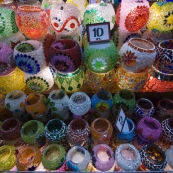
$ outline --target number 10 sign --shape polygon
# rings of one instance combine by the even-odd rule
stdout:
[[[89,43],[107,42],[110,40],[110,23],[108,22],[104,22],[106,23],[102,23],[90,24],[86,25],[87,33],[87,38]]]

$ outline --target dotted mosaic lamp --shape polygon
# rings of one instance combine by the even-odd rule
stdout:
[[[52,27],[57,34],[66,35],[70,35],[78,30],[81,23],[80,18],[79,12],[75,5],[67,3],[56,3],[50,10],[50,22]]]
[[[3,6],[1,6],[0,9],[0,22],[1,20],[0,25],[0,37],[6,37],[11,35],[17,32],[18,32],[18,28],[16,24],[15,18],[15,14],[14,10],[10,9],[11,8],[7,8]]]
[[[49,90],[54,84],[54,78],[51,71],[49,67],[45,67],[43,70],[38,73],[34,75],[25,73],[24,79],[26,83],[26,86],[31,90],[37,92],[43,92]]]
[[[115,22],[115,11],[112,5],[113,4],[105,3],[106,4],[98,3],[92,3],[94,4],[89,4],[86,8],[84,14],[84,16],[83,21],[85,28],[87,24],[101,23],[108,22],[110,23],[110,30],[112,30],[114,26]]]
[[[171,31],[173,28],[173,16],[172,12],[173,6],[173,2],[155,2],[151,5],[150,10],[150,16],[147,24],[147,28],[150,30],[157,30],[162,32],[163,31]]]

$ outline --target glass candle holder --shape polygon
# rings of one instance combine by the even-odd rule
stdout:
[[[19,138],[20,138],[20,131],[22,126],[22,122],[16,118],[9,118],[4,121],[3,122],[0,127],[0,137],[2,140],[9,141],[14,141]]]
[[[71,147],[77,145],[84,146],[87,142],[88,138],[90,134],[90,128],[88,123],[83,119],[73,119],[69,124],[67,128],[67,138],[68,142]]]
[[[56,40],[56,41],[52,43],[49,49],[49,54],[50,64],[57,70],[64,73],[68,73],[73,72],[79,68],[81,64],[82,59],[81,54],[80,48],[79,44],[75,41],[71,39],[59,39],[61,40]]]
[[[105,118],[98,118],[94,120],[91,124],[90,128],[91,132],[91,136],[93,141],[95,145],[100,144],[109,144],[113,133],[113,128],[111,123]]]
[[[119,132],[117,129],[116,133],[116,137],[121,141],[124,143],[130,142],[134,139],[135,135],[135,125],[133,121],[131,119],[127,118],[126,119],[129,129],[129,132],[122,132],[124,131]]]
[[[121,61],[122,67],[126,69],[127,71],[135,73],[139,73],[144,71],[147,69],[151,68],[152,65],[154,61],[156,54],[155,45],[149,41],[141,38],[131,38],[131,39],[124,43],[120,49],[119,54],[121,58]]]
[[[39,40],[43,39],[46,34],[47,34],[49,26],[49,22],[47,13],[40,7],[39,6],[31,5],[21,5],[20,7],[19,5],[15,13],[15,15],[16,23],[19,29],[28,39],[33,40]]]
[[[25,108],[24,105],[26,97],[26,95],[23,91],[19,90],[15,90],[13,91],[8,93],[5,98],[5,104],[6,108],[10,110],[12,112],[13,116],[18,117],[25,112]]]
[[[171,2],[154,2],[150,7],[150,14],[149,19],[147,23],[147,28],[150,30],[155,30],[153,29],[160,31],[160,32],[165,31],[169,31],[173,29],[172,21],[172,17],[171,12],[172,14],[173,3]]]
[[[156,107],[156,113],[155,115],[160,122],[161,122],[166,119],[169,118],[171,118],[173,115],[173,101],[170,99],[164,98],[160,100],[159,100]]]
[[[93,92],[97,92],[98,91],[102,88],[106,90],[111,92],[113,87],[114,87],[116,83],[115,80],[115,72],[114,68],[112,69],[106,73],[96,73],[92,71],[89,69],[87,69],[85,73],[85,77],[84,84],[88,86]]]
[[[92,108],[93,108],[99,112],[105,112],[111,109],[113,105],[113,100],[112,95],[109,91],[102,89],[100,89],[97,93],[92,96],[91,100],[91,104]]]
[[[150,117],[154,115],[155,109],[153,104],[149,99],[143,98],[141,98],[137,100],[136,103],[133,113],[133,115],[137,118],[142,118],[147,116],[151,116]]]
[[[170,144],[173,144],[173,118],[171,117],[172,118],[168,118],[162,121],[161,125],[162,129],[162,139]]]
[[[146,24],[149,18],[149,10],[150,6],[148,1],[147,0],[139,1],[130,0],[126,1],[122,0],[121,4],[119,8],[121,9],[116,12],[117,15],[119,11],[119,21],[118,19],[119,26],[121,30],[125,30],[131,32],[136,32],[143,28]]]
[[[143,118],[142,118],[137,125],[136,130],[137,134],[137,138],[138,144],[148,144],[153,143],[158,140],[162,133],[162,128],[160,123],[157,119],[147,116]]]
[[[146,69],[145,71],[138,73],[136,73],[130,72],[121,66],[120,65],[116,72],[115,77],[116,75],[116,81],[118,86],[122,89],[126,89],[134,91],[140,91],[144,86],[147,80],[148,76],[148,70]]]
[[[172,159],[173,151],[173,145],[171,145],[170,148],[167,149],[165,153],[167,158],[167,162],[169,166],[173,169],[173,163]]]
[[[90,110],[91,106],[91,101],[88,95],[83,92],[76,92],[72,94],[69,99],[68,103],[70,111],[75,115],[81,116],[85,114]]]
[[[122,107],[124,111],[130,111],[134,109],[136,102],[135,98],[135,94],[130,90],[125,89],[121,89],[114,95],[113,99],[113,103],[114,105],[117,109],[121,109],[119,108]]]
[[[158,70],[163,73],[169,74],[173,74],[173,68],[172,63],[173,55],[172,57],[173,51],[173,39],[169,39],[171,40],[165,40],[159,43],[158,48],[157,46],[156,53],[157,53],[156,56],[153,66]]]
[[[49,120],[47,124],[45,126],[45,135],[47,139],[50,143],[60,142],[64,140],[66,138],[67,134],[67,126],[62,120],[56,119],[51,119],[53,120]]]
[[[70,35],[76,32],[79,28],[81,21],[80,22],[80,17],[79,12],[75,5],[67,3],[56,3],[58,4],[54,4],[54,5],[50,10],[50,20],[52,28],[56,31],[55,32],[61,35]]]
[[[25,143],[33,145],[37,145],[39,147],[43,145],[44,141],[44,136],[45,138],[44,131],[44,124],[42,122],[35,120],[30,120],[28,121],[24,124],[23,125],[21,129],[21,133],[20,134],[22,139]]]
[[[17,44],[14,48],[14,52],[13,56],[15,60],[16,66],[26,73],[31,74],[36,74],[42,70],[46,67],[46,59],[44,53],[43,46],[41,42],[36,40],[28,40]]]
[[[66,152],[63,146],[61,145],[55,144],[51,144],[47,146],[44,150],[42,156],[42,163],[44,167],[45,168],[49,170],[55,170],[62,166],[64,164]]]
[[[55,78],[54,80],[56,85],[57,83],[58,88],[63,90],[68,93],[72,93],[77,91],[82,87],[84,79],[84,71],[80,68],[77,69],[77,70],[71,73],[61,73],[57,71],[55,73]]]
[[[68,104],[69,98],[67,94],[66,94],[64,90],[58,89],[59,90],[55,90],[51,91],[48,97],[48,100],[47,100],[49,108],[51,109],[51,113],[52,117],[60,119],[64,121],[68,119],[69,117],[69,109]]]
[[[143,86],[143,91],[146,92],[172,92],[173,90],[173,75],[171,74],[165,74],[159,71],[153,66],[152,65],[152,69],[149,70],[148,77],[147,81],[144,87]]]
[[[159,146],[155,144],[149,144],[144,146],[143,146],[141,150],[140,151],[141,161],[144,166],[151,171],[163,171],[167,164],[167,158],[163,149]]]
[[[118,53],[114,43],[112,42],[114,41],[110,41],[110,43],[107,43],[103,45],[97,44],[93,45],[87,44],[86,48],[84,50],[84,62],[87,68],[88,68],[92,71],[96,73],[105,73],[109,71],[114,67],[118,60]]]
[[[110,30],[112,30],[115,24],[115,11],[112,5],[113,4],[105,3],[106,4],[98,3],[94,3],[90,4],[86,7],[83,18],[83,21],[85,28],[87,24],[93,24],[98,23],[109,22],[110,24]]]
[[[8,171],[13,168],[16,164],[16,148],[13,146],[3,145],[5,146],[1,146],[0,149],[0,170],[7,171]]]
[[[28,95],[25,100],[25,108],[27,112],[33,116],[36,116],[44,113],[48,110],[47,101],[46,97],[42,94],[38,93],[32,93]]]
[[[48,90],[51,89],[54,84],[54,78],[52,74],[51,70],[49,66],[47,66],[38,73],[36,74],[29,74],[25,73],[24,79],[26,83],[26,85],[31,91],[38,92],[43,92]]]
[[[131,144],[125,144],[127,143],[123,144],[122,144],[118,146],[115,152],[115,159],[119,167],[124,171],[136,171],[140,165],[141,163],[141,159],[140,154],[136,147]]]
[[[73,171],[84,171],[89,163],[90,161],[90,155],[89,153],[84,147],[80,146],[76,146],[72,147],[67,153],[66,158],[66,164],[69,169]]]
[[[104,144],[99,144],[97,145],[92,149],[91,153],[92,159],[92,163],[97,170],[102,171],[106,171],[110,170],[113,166],[115,161],[114,157],[114,153],[113,151],[108,145]]]
[[[16,24],[15,17],[15,13],[13,9],[8,8],[4,6],[1,6],[0,9],[1,18],[0,16],[1,23],[0,36],[1,37],[6,37],[18,32],[18,28]]]
[[[26,86],[25,82],[24,81],[24,74],[19,68],[15,67],[14,68],[10,68],[7,73],[3,74],[5,73],[0,73],[0,92],[4,94],[7,94],[12,91],[17,90],[24,90]]]
[[[41,162],[41,152],[37,147],[31,146],[24,146],[22,147],[21,147],[17,156],[17,159],[16,166],[19,172],[20,171],[33,171],[38,167]]]

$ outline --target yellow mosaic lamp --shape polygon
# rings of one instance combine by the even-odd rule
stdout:
[[[147,28],[150,30],[167,31],[169,31],[173,29],[173,11],[172,13],[173,6],[173,2],[155,2],[151,5],[150,10],[150,14],[149,19],[147,24]]]
[[[24,90],[26,86],[25,82],[24,81],[24,72],[22,71],[17,67],[13,68],[12,67],[9,71],[8,69],[8,73],[4,74],[0,73],[0,93],[6,94],[14,90]]]

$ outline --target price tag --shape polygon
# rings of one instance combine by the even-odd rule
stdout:
[[[110,40],[110,23],[108,22],[104,22],[106,23],[89,24],[86,25],[87,33],[87,38],[89,43],[107,42],[111,41]]]
[[[97,3],[97,0],[89,0],[89,4]]]
[[[122,108],[120,108],[119,114],[116,121],[115,125],[117,129],[121,132],[129,132],[129,128],[128,124],[126,120],[126,116]]]

